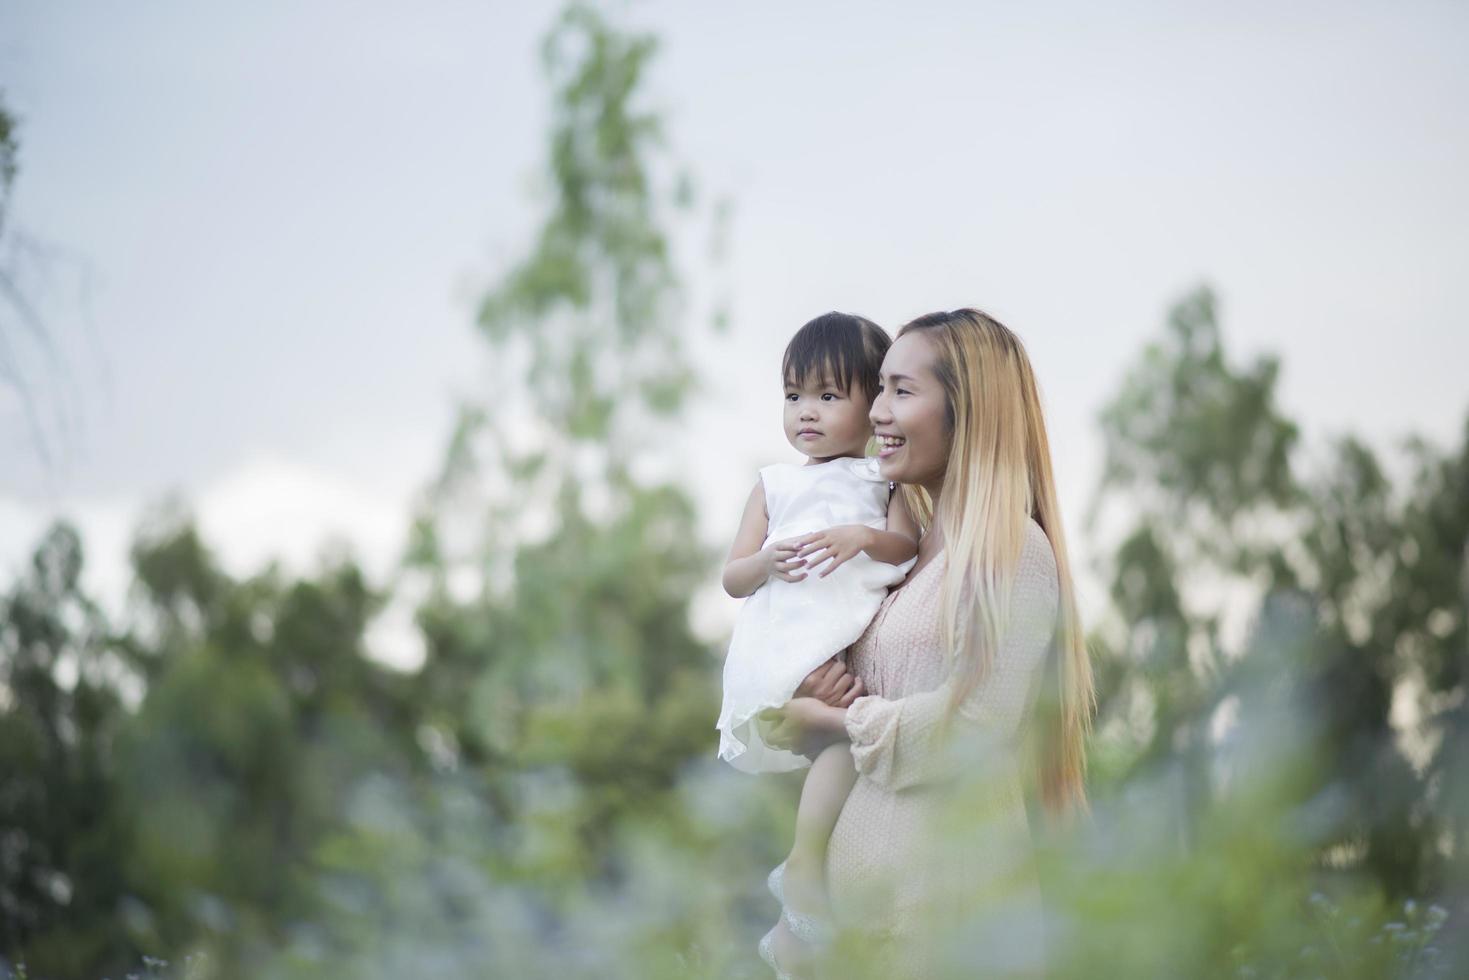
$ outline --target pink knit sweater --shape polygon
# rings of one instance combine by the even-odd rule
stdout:
[[[946,556],[942,553],[887,597],[868,629],[849,652],[849,664],[872,693],[851,705],[846,722],[859,778],[839,818],[828,851],[828,882],[837,923],[883,942],[892,975],[921,976],[962,963],[961,970],[1023,975],[1043,969],[1043,917],[1021,787],[1018,751],[1058,618],[1058,579],[1054,554],[1042,528],[1030,521],[1014,585],[1008,628],[990,671],[945,728],[951,689],[940,637],[940,589]]]

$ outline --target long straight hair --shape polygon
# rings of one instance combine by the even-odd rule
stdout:
[[[1018,337],[995,319],[973,308],[922,316],[899,329],[897,336],[921,331],[936,350],[935,373],[946,394],[951,447],[936,515],[927,491],[915,486],[903,487],[905,500],[925,530],[937,521],[948,557],[941,590],[941,622],[955,679],[949,717],[989,674],[1008,627],[1010,602],[1029,517],[1044,530],[1055,556],[1059,582],[1058,622],[1026,744],[1042,804],[1052,817],[1087,810],[1085,745],[1095,707],[1092,672],[1079,617],[1039,392],[1028,356]]]

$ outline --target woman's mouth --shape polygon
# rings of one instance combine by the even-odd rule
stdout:
[[[879,447],[878,458],[887,458],[899,451],[906,444],[906,439],[903,437],[888,435],[878,435]]]

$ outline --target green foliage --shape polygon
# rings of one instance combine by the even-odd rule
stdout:
[[[536,434],[538,446],[517,452],[503,439],[496,441],[494,465],[502,465],[524,486],[527,468],[560,461],[547,492],[554,498],[570,454],[578,450],[607,455],[605,466],[613,475],[628,464],[627,454],[647,434],[645,413],[667,417],[678,410],[693,375],[683,353],[678,287],[663,222],[691,194],[686,177],[661,190],[655,181],[655,156],[662,143],[660,119],[642,105],[641,81],[657,46],[653,36],[620,32],[592,7],[574,3],[563,13],[543,43],[542,62],[553,93],[547,165],[548,211],[528,257],[515,265],[481,303],[478,322],[498,363],[516,361],[511,388],[523,397]],[[469,407],[464,418],[488,427],[494,414]]]
[[[1396,900],[1442,888],[1448,857],[1438,844],[1439,823],[1455,808],[1441,805],[1442,785],[1406,758],[1391,719],[1394,688],[1405,681],[1437,679],[1442,665],[1462,661],[1465,551],[1469,530],[1463,459],[1416,446],[1419,476],[1400,494],[1370,448],[1351,438],[1340,440],[1323,468],[1303,479],[1294,470],[1295,427],[1274,408],[1278,364],[1267,356],[1248,369],[1233,368],[1225,355],[1212,294],[1203,289],[1180,302],[1169,317],[1166,341],[1148,347],[1102,415],[1108,455],[1097,512],[1120,509],[1131,524],[1109,562],[1115,615],[1098,633],[1103,699],[1099,746],[1104,795],[1170,772],[1178,836],[1189,860],[1202,860],[1207,819],[1230,806],[1231,790],[1218,777],[1217,731],[1250,724],[1249,684],[1262,671],[1284,689],[1311,755],[1269,818],[1278,821],[1292,807],[1317,806],[1325,816],[1307,851],[1320,871],[1363,873]],[[1270,615],[1280,600],[1301,608],[1302,624],[1283,640]],[[1431,727],[1457,732],[1460,710],[1448,703],[1438,712],[1424,699]],[[1226,643],[1251,601],[1257,606],[1249,642]],[[1462,827],[1462,808],[1451,820]]]
[[[660,129],[656,116],[639,107],[639,84],[656,44],[650,36],[620,33],[591,7],[572,5],[546,38],[542,58],[554,93],[548,167],[551,182],[547,216],[529,256],[512,268],[482,304],[480,319],[494,365],[519,364],[521,374],[505,378],[492,403],[465,406],[440,479],[418,524],[411,560],[436,586],[421,615],[431,651],[421,680],[453,726],[454,741],[479,761],[492,758],[508,716],[561,703],[571,712],[594,691],[601,697],[623,686],[655,716],[657,699],[686,672],[707,673],[706,651],[687,634],[687,600],[708,560],[695,543],[692,507],[683,488],[635,479],[638,453],[657,432],[647,414],[676,411],[689,375],[676,311],[677,286],[660,220],[660,201],[649,172]],[[479,597],[466,603],[452,598],[447,583],[457,569],[481,578]],[[454,531],[489,511],[487,520],[459,546]],[[472,709],[467,699],[511,699],[487,713]],[[513,391],[512,411],[495,412]],[[547,527],[539,533],[525,527],[538,519]]]
[[[33,575],[6,598],[0,748],[6,771],[3,821],[17,859],[5,863],[4,950],[24,950],[31,967],[44,976],[93,976],[121,970],[143,953],[209,949],[231,974],[267,953],[315,901],[310,855],[343,816],[353,786],[368,773],[427,771],[409,728],[408,684],[362,655],[362,631],[379,602],[350,563],[329,567],[315,581],[287,582],[274,570],[238,583],[218,569],[185,516],[174,514],[155,521],[140,534],[133,553],[138,576],[136,627],[124,635],[113,634],[78,588],[82,555],[74,532],[62,525],[51,532],[37,551]]]
[[[1197,546],[1201,556],[1239,567],[1259,561],[1260,549],[1250,547],[1245,521],[1269,510],[1288,507],[1299,501],[1300,492],[1290,466],[1290,455],[1298,439],[1297,427],[1277,412],[1275,390],[1280,367],[1275,357],[1262,357],[1245,370],[1228,363],[1217,318],[1217,304],[1213,291],[1202,287],[1177,303],[1169,315],[1164,339],[1148,345],[1101,416],[1106,451],[1100,500],[1123,492],[1140,502],[1146,517],[1168,528],[1170,536]]]
[[[111,759],[127,715],[114,676],[120,665],[111,655],[110,639],[97,607],[81,591],[82,546],[74,529],[60,524],[49,531],[36,550],[30,571],[0,602],[0,951],[28,949],[33,962],[72,976],[118,947],[108,918],[121,889],[116,865],[107,856],[124,851],[128,819],[112,805],[120,784]]]

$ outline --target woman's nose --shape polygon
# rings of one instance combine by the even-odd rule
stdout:
[[[877,425],[890,421],[886,405],[886,393],[879,393],[872,403],[869,412],[869,420],[872,424]]]

